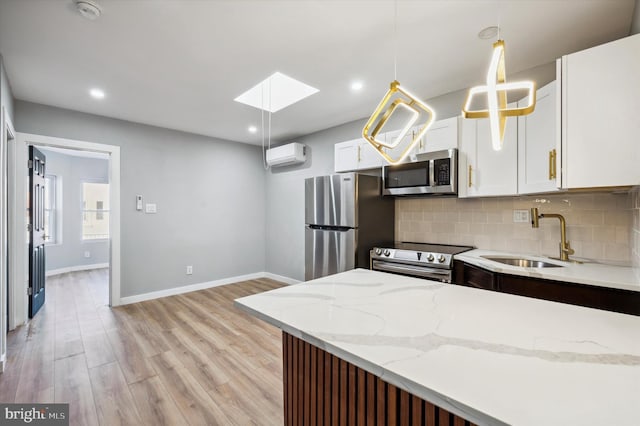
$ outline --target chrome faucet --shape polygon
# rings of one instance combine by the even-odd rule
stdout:
[[[575,252],[570,246],[570,242],[566,238],[566,223],[565,219],[562,215],[549,213],[545,214],[539,214],[538,208],[531,208],[531,223],[533,228],[539,228],[539,219],[546,218],[556,218],[560,220],[561,240],[559,245],[560,249],[560,260],[565,261],[569,261],[569,255],[573,255]]]

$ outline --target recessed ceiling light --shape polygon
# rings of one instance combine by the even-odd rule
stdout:
[[[498,36],[499,34],[500,28],[497,26],[490,26],[481,30],[478,34],[478,38],[484,40],[492,39]]]
[[[263,110],[274,113],[318,92],[319,90],[303,83],[279,72],[276,72],[233,100]]]
[[[351,87],[350,85],[352,91],[360,91],[363,87],[363,83],[360,81],[355,81],[351,83]]]
[[[89,93],[90,93],[91,96],[96,99],[102,99],[105,97],[105,93],[103,90],[96,88],[92,88]]]
[[[252,125],[248,127],[248,131],[251,133],[256,133],[257,131],[257,127]]]

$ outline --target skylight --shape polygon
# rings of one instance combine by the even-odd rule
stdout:
[[[276,72],[233,100],[259,109],[274,113],[318,92],[319,90],[303,83],[279,72]]]

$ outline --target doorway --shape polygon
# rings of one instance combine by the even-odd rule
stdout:
[[[30,151],[38,152],[42,156],[45,194],[41,207],[35,201],[30,204],[42,209],[40,226],[33,220],[32,240],[37,234],[38,227],[44,234],[46,264],[45,271],[47,286],[50,279],[55,277],[57,281],[68,279],[73,281],[73,272],[100,270],[98,274],[85,274],[81,276],[99,277],[94,284],[89,282],[93,301],[103,306],[109,304],[109,282],[108,278],[110,243],[110,231],[109,226],[110,206],[109,155],[102,153],[41,146],[30,146]],[[34,289],[34,274],[32,266],[30,288]],[[31,302],[29,317],[33,316],[32,308],[36,303]],[[32,289],[30,296],[34,300],[37,294]],[[29,174],[34,175],[36,171],[32,167]],[[32,258],[29,263],[36,265]]]
[[[3,106],[0,112],[0,222],[0,372],[4,371],[6,352],[6,335],[10,326],[10,309],[11,305],[9,301],[10,293],[9,282],[10,264],[11,260],[9,247],[10,231],[9,223],[10,217],[8,210],[10,205],[9,182],[9,158],[8,145],[15,142],[15,133],[12,124]]]
[[[15,165],[9,176],[9,183],[13,190],[12,216],[9,227],[16,230],[27,230],[27,217],[25,213],[29,205],[26,198],[28,185],[27,160],[28,146],[36,146],[44,150],[67,150],[85,156],[102,156],[108,159],[108,180],[109,184],[108,215],[108,273],[109,277],[108,302],[110,306],[120,305],[120,148],[117,146],[30,134],[16,133],[15,141],[10,146],[9,161]],[[10,316],[10,329],[25,323],[28,316],[29,247],[27,243],[28,230],[26,235],[19,231],[10,240],[10,251],[15,254],[9,279],[12,292],[11,301],[14,307],[13,312]],[[104,221],[106,211],[92,213],[97,215],[100,213]]]

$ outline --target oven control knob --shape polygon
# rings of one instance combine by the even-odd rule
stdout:
[[[433,253],[432,255],[431,253],[427,256],[427,260],[430,262],[432,262],[434,259]]]
[[[380,248],[375,248],[374,252],[375,252],[376,255],[380,256],[382,253],[382,249]]]
[[[383,254],[388,257],[390,255],[390,251],[387,249],[385,249]]]
[[[443,263],[445,260],[445,256],[441,254],[441,255],[438,256],[438,261],[439,263]]]

